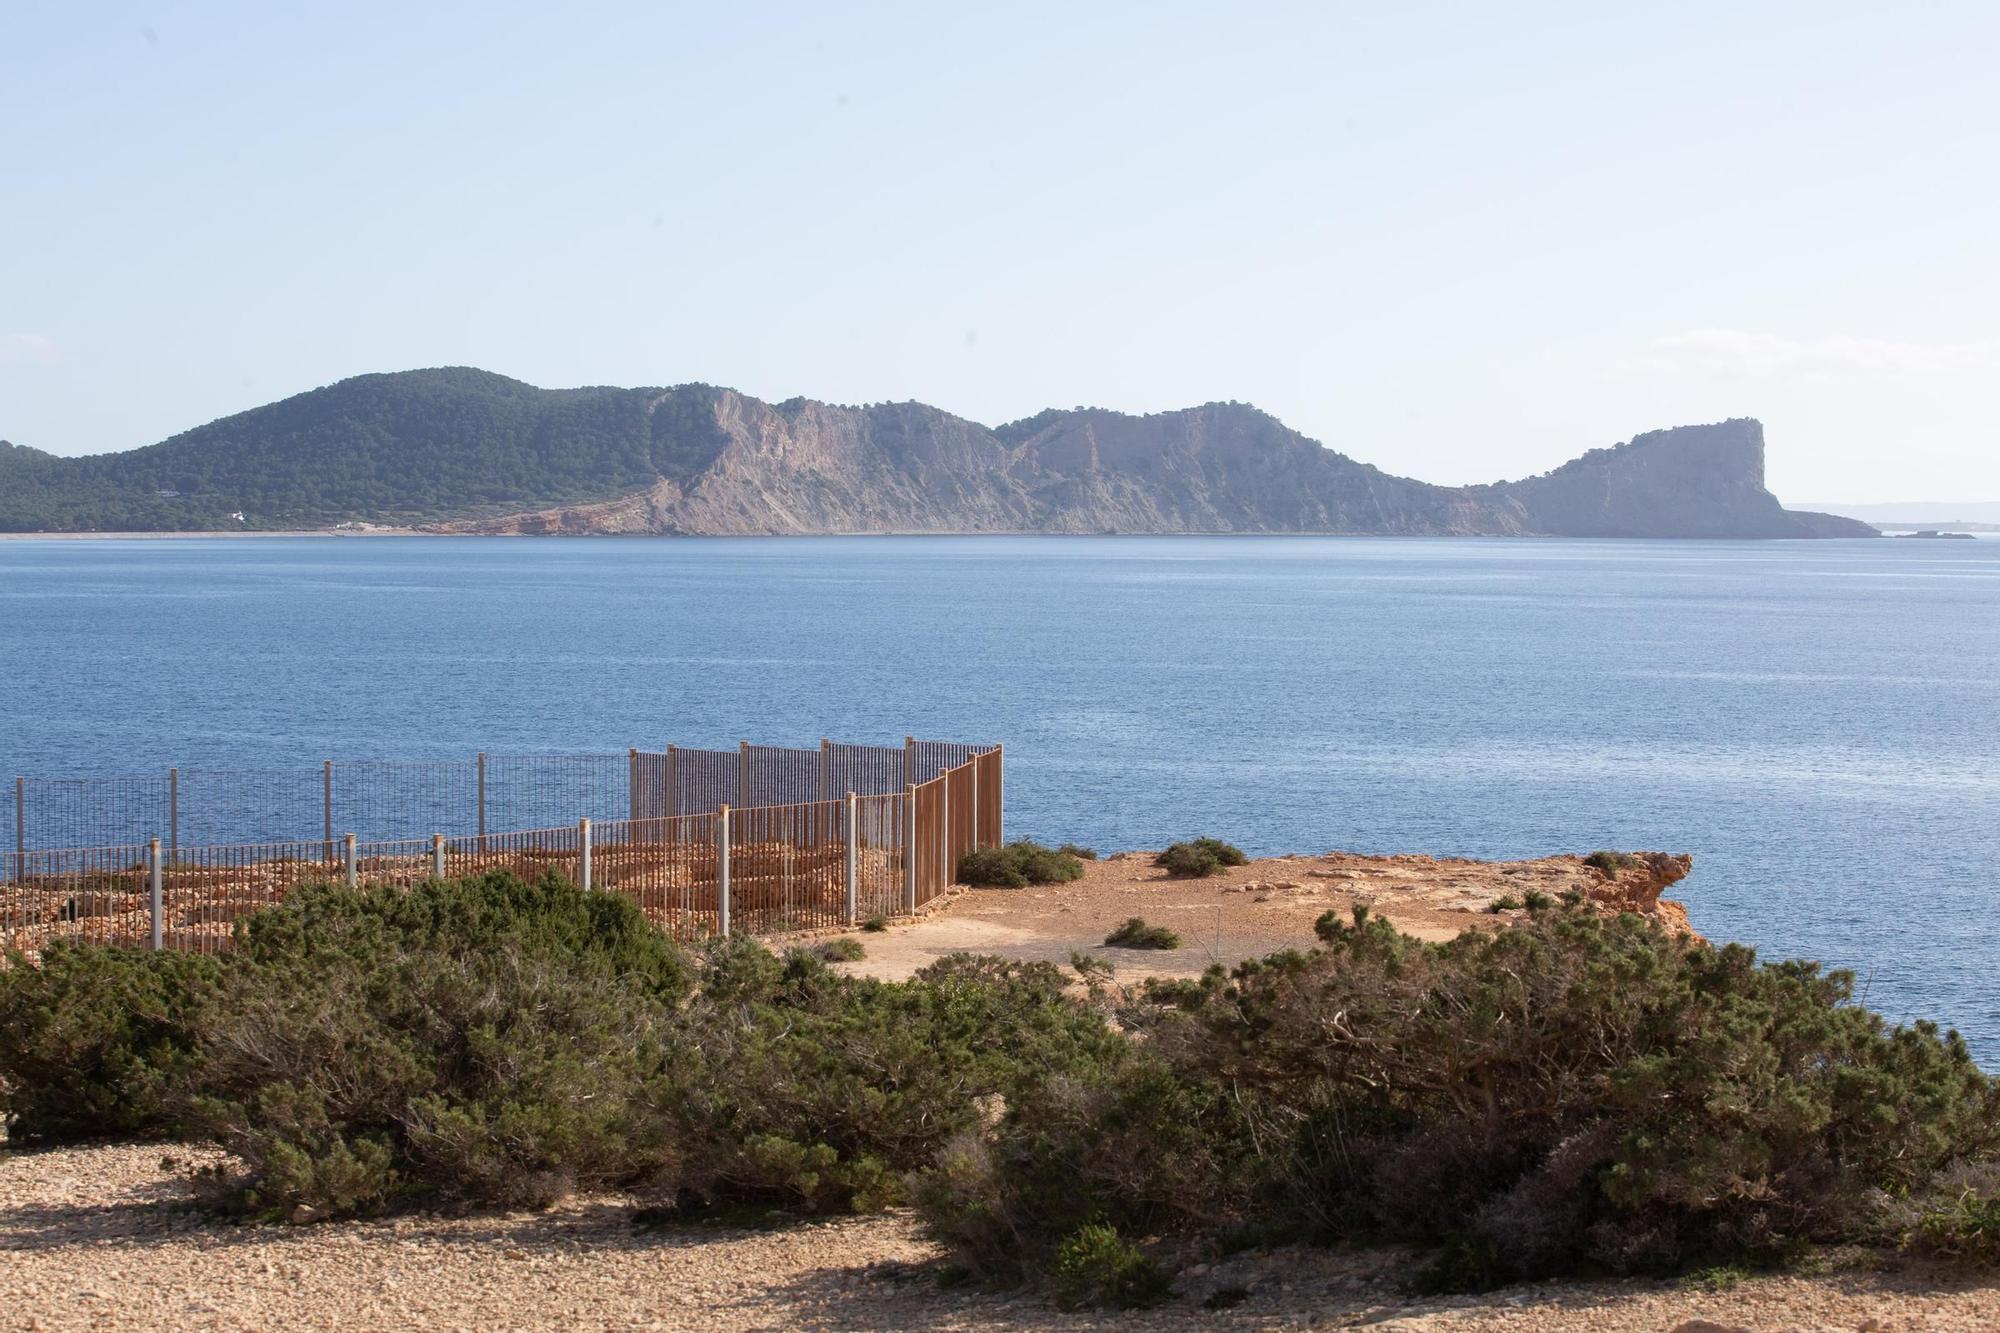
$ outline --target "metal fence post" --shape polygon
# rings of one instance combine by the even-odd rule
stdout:
[[[979,786],[979,766],[976,756],[971,762],[970,792],[971,812],[971,846],[976,848],[981,845],[980,832],[980,820],[981,808]]]
[[[903,783],[906,788],[915,784],[914,767],[915,737],[906,735],[903,758]]]
[[[25,883],[25,777],[17,776],[15,787],[15,879],[17,883]]]
[[[348,832],[344,839],[344,882],[347,887],[354,888],[358,885],[357,841],[356,833]]]
[[[846,924],[851,927],[856,924],[858,912],[858,804],[856,792],[849,790],[845,798],[846,840],[844,864],[844,903]]]
[[[940,820],[939,875],[941,887],[949,886],[955,878],[955,868],[952,855],[952,832],[950,796],[950,770],[945,770],[940,785]]]
[[[333,762],[329,760],[323,762],[323,832],[327,858],[331,860],[333,844],[332,794],[333,780]]]
[[[441,880],[445,878],[445,839],[441,833],[434,833],[432,840],[432,872],[433,878]]]
[[[477,754],[476,766],[477,774],[477,821],[476,828],[479,851],[483,853],[486,847],[485,841],[487,816],[487,754],[482,751]]]
[[[578,826],[579,864],[579,879],[582,890],[589,893],[592,889],[592,839],[591,822],[588,818],[580,819]]]
[[[718,933],[726,937],[731,930],[730,819],[730,807],[723,803],[718,812],[717,826],[718,832]]]
[[[917,904],[917,853],[916,794],[914,785],[906,785],[904,804],[905,857],[904,878],[904,911],[914,914]]]
[[[676,745],[668,744],[666,748],[664,787],[665,791],[665,815],[670,818],[677,817],[680,812],[678,806],[678,790]]]
[[[746,740],[739,743],[739,776],[738,805],[742,807],[752,806],[751,795],[751,766],[750,743]]]
[[[163,869],[161,840],[154,838],[149,842],[149,898],[150,920],[150,948],[156,952],[162,950],[164,941],[163,898]]]
[[[994,800],[996,815],[993,837],[993,846],[1005,846],[1004,829],[1004,764],[1004,745],[995,745],[994,776],[995,796]]]
[[[831,786],[830,757],[831,742],[829,738],[823,737],[820,746],[817,792],[816,799],[823,801],[832,799]]]
[[[639,757],[636,747],[628,747],[628,777],[629,819],[635,823],[642,818],[640,804]]]
[[[170,853],[177,861],[178,837],[178,767],[169,768],[169,839],[168,846]]]

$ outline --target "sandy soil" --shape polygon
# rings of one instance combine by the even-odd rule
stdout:
[[[868,955],[851,970],[888,979],[904,978],[937,959],[960,950],[1067,966],[1073,952],[1087,952],[1113,965],[1120,979],[1197,975],[1212,963],[1230,964],[1288,947],[1311,947],[1314,922],[1329,909],[1345,914],[1363,900],[1407,933],[1429,940],[1447,940],[1468,927],[1493,927],[1518,916],[1519,912],[1488,913],[1492,903],[1538,890],[1553,897],[1571,889],[1601,901],[1651,912],[1673,928],[1686,928],[1685,914],[1659,892],[1688,872],[1685,858],[1660,858],[1609,879],[1573,855],[1519,862],[1483,862],[1415,856],[1370,857],[1337,852],[1261,859],[1207,879],[1174,879],[1154,866],[1151,852],[1122,852],[1086,864],[1085,877],[1074,884],[1023,889],[962,889],[922,920],[891,923],[886,932],[857,934]],[[1103,947],[1105,935],[1133,915],[1177,931],[1185,945],[1170,952]]]
[[[2000,1289],[1908,1274],[1858,1272],[1817,1278],[1750,1278],[1721,1293],[1653,1282],[1524,1287],[1481,1298],[1405,1300],[1395,1286],[1409,1259],[1397,1253],[1288,1250],[1235,1258],[1183,1276],[1172,1304],[1140,1315],[1066,1314],[1035,1298],[938,1285],[936,1253],[905,1214],[817,1223],[766,1232],[634,1229],[627,1200],[588,1197],[545,1212],[454,1219],[427,1217],[297,1227],[222,1224],[193,1209],[181,1176],[162,1168],[161,1148],[127,1145],[20,1153],[0,1159],[0,1329],[389,1329],[393,1328],[782,1329],[1268,1328],[1306,1325],[1413,1330],[1669,1330],[1700,1319],[1719,1329],[1968,1330],[2000,1327]],[[1203,1308],[1210,1294],[1233,1287],[1246,1293],[1226,1311]]]

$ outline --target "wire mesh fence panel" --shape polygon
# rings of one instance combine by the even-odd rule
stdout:
[[[706,750],[675,747],[670,752],[674,801],[671,812],[679,815],[713,813],[725,804],[740,805],[740,750]]]
[[[485,828],[492,830],[547,828],[576,823],[577,819],[618,820],[630,818],[632,768],[628,752],[598,754],[487,756]]]
[[[501,832],[445,840],[444,867],[446,878],[505,872],[531,882],[552,871],[573,883],[580,881],[580,831],[574,824],[555,827]],[[435,852],[429,843],[420,844],[424,864],[419,879],[429,876]]]
[[[974,844],[980,846],[1000,846],[1004,841],[1004,803],[1003,750],[996,748],[975,757],[972,762],[976,775]]]
[[[904,773],[905,751],[903,747],[887,747],[834,743],[826,747],[830,796],[839,796],[851,791],[863,796],[901,794],[906,784]]]
[[[732,927],[759,934],[842,925],[845,920],[845,877],[844,801],[753,807],[730,813],[730,882]]]
[[[645,820],[665,818],[674,813],[670,808],[668,755],[664,752],[633,751],[632,760],[632,793],[630,819]]]
[[[915,906],[921,907],[942,892],[949,882],[944,874],[944,858],[946,846],[945,813],[945,782],[940,778],[915,786],[912,800]]]
[[[929,782],[948,770],[965,764],[977,755],[995,747],[954,742],[913,740],[909,742],[910,758],[910,775],[907,781],[914,784]]]
[[[160,835],[173,847],[231,846],[319,838],[324,842],[329,828],[325,767],[255,769],[181,769],[176,772],[173,828]]]
[[[38,849],[8,856],[14,875],[0,890],[0,953],[18,950],[32,962],[49,943],[58,940],[140,946],[150,943],[151,924],[148,849],[144,844],[72,849]]]
[[[972,762],[968,761],[942,775],[947,789],[946,832],[947,843],[944,860],[944,873],[947,884],[956,883],[959,860],[976,845],[976,830],[977,824],[975,771]]]
[[[747,787],[739,803],[745,806],[784,806],[832,799],[834,793],[824,789],[823,750],[751,745],[742,750],[746,761]]]
[[[168,949],[200,953],[218,953],[230,947],[235,921],[280,902],[301,885],[339,880],[343,862],[327,855],[324,840],[303,841],[192,847],[183,846],[166,863],[163,873],[162,943]]]
[[[900,792],[885,795],[856,797],[855,833],[857,873],[856,898],[858,919],[894,916],[902,910],[905,892],[905,796]]]
[[[461,761],[425,762],[335,762],[330,767],[330,829],[355,832],[371,841],[414,839],[440,833],[450,836],[477,834],[481,827],[481,773],[477,757]],[[494,827],[509,828],[522,825],[502,821]]]
[[[171,819],[171,782],[167,772],[157,774],[55,779],[26,777],[9,782],[7,792],[8,820],[0,835],[9,851],[47,850],[142,845],[155,837],[168,838]]]
[[[649,922],[679,939],[690,941],[719,931],[719,875],[718,816],[708,814],[593,825],[592,880],[594,889],[618,893],[632,900]]]

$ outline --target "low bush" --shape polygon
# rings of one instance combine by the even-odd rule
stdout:
[[[1198,878],[1211,876],[1226,868],[1248,864],[1248,858],[1238,847],[1217,839],[1205,837],[1189,841],[1177,842],[1155,857],[1154,864],[1169,871],[1173,876]]]
[[[1583,858],[1584,863],[1603,872],[1608,876],[1613,875],[1639,864],[1639,859],[1629,854],[1612,850],[1598,850]]]
[[[888,918],[879,912],[871,915],[861,923],[861,930],[870,933],[882,933],[888,930]]]
[[[865,947],[860,940],[845,936],[825,941],[818,946],[815,952],[824,962],[849,962],[862,960],[866,955]]]
[[[1807,1244],[1880,1239],[1874,1200],[1909,1194],[1953,1163],[1986,1158],[2000,1148],[2000,1097],[1957,1037],[1924,1023],[1897,1029],[1850,1003],[1852,977],[1800,962],[1758,966],[1751,950],[1678,941],[1638,918],[1549,906],[1504,929],[1425,944],[1366,914],[1320,920],[1321,948],[1211,970],[1198,981],[1151,983],[1119,1016],[1140,1039],[1131,1058],[1079,1080],[1044,1084],[1015,1104],[989,1139],[957,1148],[918,1200],[932,1227],[966,1266],[993,1276],[1046,1274],[1055,1250],[1082,1225],[1214,1245],[1245,1239],[1405,1240],[1434,1247],[1428,1284],[1472,1289],[1574,1271],[1675,1272],[1702,1265],[1767,1263]]]
[[[1083,866],[1079,858],[1068,850],[1057,851],[1031,841],[1021,840],[999,847],[976,848],[962,856],[957,867],[956,882],[970,886],[1018,888],[1033,885],[1071,882],[1083,876]]]
[[[15,1141],[65,1141],[104,1136],[156,1136],[172,1128],[169,1092],[192,1058],[192,1015],[217,978],[219,967],[203,956],[58,942],[44,949],[38,967],[16,956],[0,970],[0,1124]]]
[[[1163,926],[1150,925],[1141,918],[1133,916],[1106,937],[1103,946],[1136,949],[1169,950],[1178,948],[1182,942],[1177,933]]]
[[[1169,1277],[1160,1266],[1108,1225],[1092,1224],[1080,1228],[1057,1248],[1049,1267],[1049,1282],[1058,1303],[1068,1307],[1101,1306],[1123,1309],[1149,1308],[1163,1302],[1171,1294]]]
[[[1058,854],[1069,856],[1082,860],[1094,861],[1098,859],[1098,852],[1094,849],[1080,846],[1073,843],[1065,843],[1057,849]]]

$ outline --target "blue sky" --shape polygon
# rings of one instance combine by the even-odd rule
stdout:
[[[1213,399],[1250,400],[1325,443],[1393,471],[1449,483],[1529,474],[1647,428],[1751,414],[1768,425],[1771,484],[1788,500],[2000,499],[2000,4],[1703,4],[431,5],[9,2],[0,23],[0,437],[66,454],[135,447],[233,411],[365,371],[470,363],[546,385],[720,382],[769,398],[920,399],[989,423],[1076,403],[1150,412]]]

